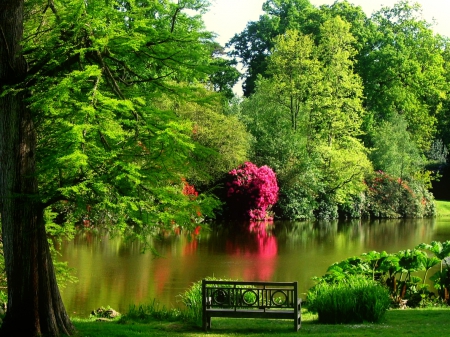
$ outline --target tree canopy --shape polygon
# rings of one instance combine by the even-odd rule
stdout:
[[[267,0],[262,7],[265,13],[230,40],[228,54],[203,24],[202,15],[208,8],[208,0],[88,0],[3,0],[0,4],[0,196],[2,234],[8,290],[8,304],[2,334],[33,336],[70,334],[74,331],[60,298],[47,239],[44,212],[53,212],[54,226],[81,223],[132,232],[139,237],[180,226],[189,230],[208,218],[214,217],[224,192],[226,175],[250,160],[270,174],[272,188],[277,182],[277,195],[253,216],[261,219],[270,203],[276,216],[293,219],[334,218],[340,216],[420,216],[432,214],[432,197],[427,191],[432,176],[425,164],[444,164],[450,139],[447,120],[450,113],[448,39],[433,33],[431,25],[420,18],[420,7],[404,1],[366,17],[361,8],[343,0],[316,8],[307,0]],[[239,60],[244,66],[244,99],[233,97],[232,89],[240,75],[235,66]],[[392,211],[381,195],[387,191],[396,198],[397,208]]]
[[[273,165],[279,178],[286,181],[280,183],[279,213],[300,218],[311,217],[313,209],[321,209],[321,198],[328,204],[338,201],[338,208],[349,209],[345,204],[363,200],[360,194],[365,189],[350,183],[363,180],[371,165],[402,179],[413,179],[420,195],[433,178],[432,172],[426,170],[427,164],[436,165],[436,158],[445,165],[448,142],[448,39],[434,33],[431,24],[422,19],[420,5],[401,0],[391,8],[385,6],[368,18],[361,8],[346,1],[337,1],[333,4],[316,7],[306,0],[266,1],[263,6],[263,13],[257,21],[249,22],[244,30],[229,41],[230,55],[241,61],[246,68],[243,94],[249,98],[242,103],[241,118],[255,138],[251,159],[261,165]],[[343,185],[350,188],[343,194]],[[355,171],[360,163],[364,169]],[[301,181],[314,181],[307,185]]]
[[[45,230],[44,211],[50,209],[58,214],[57,223],[75,223],[104,224],[115,229],[126,230],[131,229],[142,238],[161,229],[176,226],[192,228],[205,217],[212,217],[218,202],[210,193],[200,193],[195,198],[185,190],[191,181],[207,184],[246,160],[249,139],[240,121],[233,117],[222,114],[224,100],[237,77],[229,62],[219,56],[212,33],[206,31],[201,18],[208,5],[208,1],[198,0],[125,1],[107,0],[78,1],[6,0],[0,6],[3,40],[0,44],[0,130],[3,137],[0,143],[1,212],[3,244],[8,285],[8,307],[2,330],[5,335],[24,335],[29,336],[70,334],[73,330],[59,295]],[[229,141],[239,130],[242,134],[239,144]],[[213,167],[213,159],[221,164]]]

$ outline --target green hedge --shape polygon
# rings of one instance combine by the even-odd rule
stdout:
[[[321,282],[309,290],[308,295],[308,309],[313,312],[318,313],[318,319],[320,323],[334,324],[343,323],[359,323],[364,321],[375,322],[379,322],[389,307],[391,302],[388,290],[374,281],[365,278],[360,276],[349,276],[349,277],[337,283],[331,283]]]

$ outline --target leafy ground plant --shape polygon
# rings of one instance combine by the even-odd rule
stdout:
[[[450,267],[448,263],[450,255],[450,241],[442,242],[434,241],[429,244],[422,243],[413,249],[402,250],[397,253],[391,254],[384,252],[373,252],[365,253],[358,257],[351,257],[340,262],[335,263],[329,267],[326,274],[322,277],[314,279],[320,282],[337,283],[354,275],[359,275],[377,282],[389,290],[394,307],[424,307],[445,304],[449,304],[450,274]],[[440,264],[440,270],[430,274],[430,270]],[[431,281],[437,293],[430,289],[427,281]]]
[[[179,321],[183,319],[183,314],[181,310],[174,308],[170,309],[160,305],[155,299],[151,304],[131,305],[130,306],[127,313],[121,317],[120,322],[122,323],[126,323],[130,321],[147,322],[154,320],[175,321]]]

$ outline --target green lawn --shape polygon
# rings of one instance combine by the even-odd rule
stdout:
[[[437,212],[439,217],[450,217],[450,201],[442,201],[436,200]]]
[[[297,336],[301,335],[316,336],[375,336],[379,337],[418,336],[431,336],[435,337],[448,336],[450,329],[450,309],[409,309],[405,310],[389,310],[382,322],[378,324],[369,323],[349,325],[323,325],[317,323],[316,317],[307,313],[303,315],[302,326],[299,332],[293,332],[293,322],[286,320],[239,319],[212,318],[212,330],[206,334],[200,328],[194,327],[178,322],[154,321],[143,323],[129,322],[125,324],[120,324],[116,322],[95,322],[84,320],[73,320],[78,332],[76,337],[114,337],[171,336],[175,337],[180,336],[190,337],[206,335],[212,337],[237,336]]]

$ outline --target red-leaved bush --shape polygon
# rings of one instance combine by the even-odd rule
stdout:
[[[229,203],[233,211],[236,211],[242,215],[246,216],[253,220],[267,220],[272,219],[268,212],[272,206],[278,201],[278,187],[275,173],[267,166],[258,167],[251,162],[247,162],[237,168],[229,172],[232,178],[231,182],[227,183],[228,190],[227,195]]]
[[[187,196],[188,196],[191,201],[193,201],[197,199],[198,195],[198,193],[193,185],[191,185],[187,182],[185,178],[182,178],[183,186],[183,188],[182,193]],[[195,208],[195,212],[198,217],[201,217],[202,213],[201,215],[200,207],[197,205],[195,205],[194,208]]]
[[[194,200],[198,197],[198,193],[193,185],[191,185],[187,182],[185,178],[182,178],[183,185],[183,189],[182,192],[184,195],[189,196],[190,200]]]

